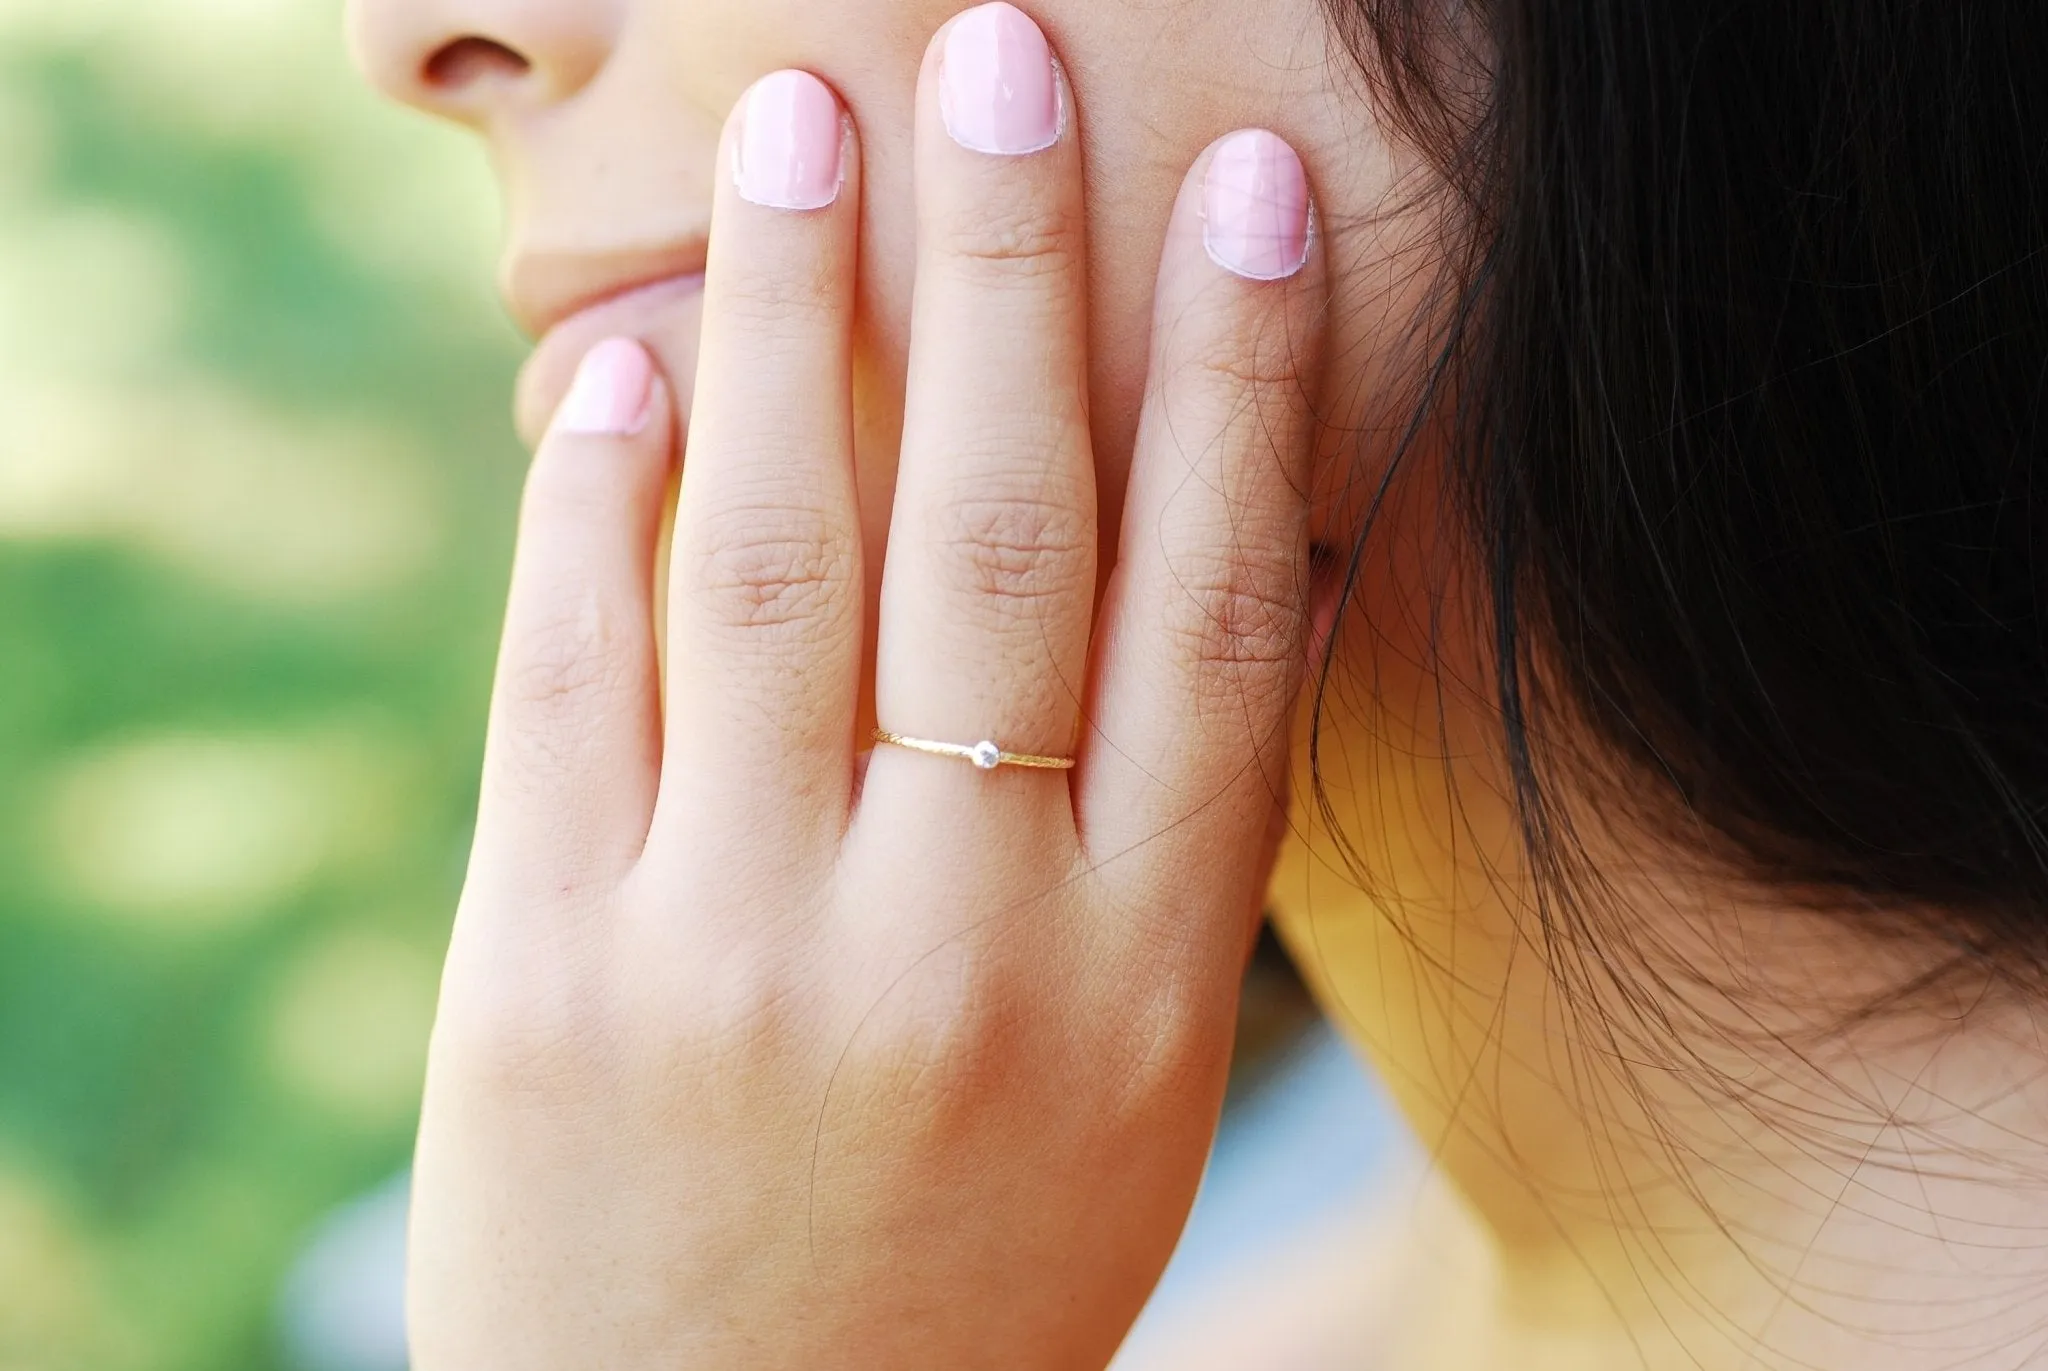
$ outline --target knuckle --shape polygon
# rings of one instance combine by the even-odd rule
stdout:
[[[1283,397],[1303,392],[1299,359],[1291,350],[1267,340],[1221,339],[1213,346],[1202,350],[1191,360],[1197,378],[1210,389],[1241,396],[1246,403],[1258,404],[1267,396]]]
[[[677,1012],[678,982],[667,976],[635,976],[621,998],[629,1005],[627,1018],[638,1027],[638,1070],[656,1096],[676,1100],[695,1097],[702,1103],[726,1102],[735,1116],[748,1107],[748,1095],[760,1082],[799,1070],[811,1046],[811,999],[805,987],[777,960],[743,944],[719,954],[696,949],[696,955],[717,974],[692,975],[685,983],[689,1009]]]
[[[1121,1012],[1115,1049],[1104,1062],[1105,1073],[1115,1086],[1110,1094],[1140,1118],[1153,1118],[1163,1102],[1200,1097],[1211,1086],[1219,1064],[1227,1059],[1230,1044],[1220,1040],[1213,1013],[1197,1003],[1191,978],[1171,980],[1148,994],[1128,995]]]
[[[1298,667],[1307,616],[1303,578],[1291,561],[1243,556],[1205,559],[1195,567],[1182,563],[1164,625],[1185,659],[1193,665],[1197,687],[1204,699],[1226,702],[1238,710],[1249,704],[1266,708],[1290,693]]]
[[[1052,598],[1073,594],[1077,586],[1092,586],[1094,550],[1083,516],[1072,506],[1053,498],[963,499],[941,505],[934,516],[931,540],[936,568],[945,589],[966,598],[1027,609]]]
[[[695,553],[694,584],[714,626],[745,633],[785,634],[806,641],[842,619],[848,610],[856,553],[850,534],[823,511],[794,505],[770,509],[751,507],[709,520]]]
[[[1282,306],[1271,301],[1252,306],[1258,312],[1247,315],[1242,307],[1220,308],[1180,319],[1173,348],[1194,377],[1218,390],[1259,392],[1298,390],[1314,360],[1304,340],[1296,339],[1287,329],[1288,315]]]
[[[1042,281],[1078,271],[1080,264],[1081,226],[1072,214],[1017,197],[997,196],[979,206],[976,215],[958,217],[940,231],[936,243],[937,253],[984,278],[996,281]]]
[[[565,599],[520,628],[519,645],[509,655],[502,687],[514,702],[545,707],[568,705],[575,708],[614,692],[620,685],[623,627],[596,597],[586,595]]]
[[[779,262],[751,272],[742,272],[722,285],[717,304],[749,331],[781,333],[815,328],[827,324],[836,316],[842,292],[836,267],[819,257]]]
[[[629,639],[634,630],[595,596],[569,598],[531,614],[525,623],[516,624],[499,674],[497,700],[508,722],[499,737],[501,752],[515,777],[554,777],[571,771],[582,745],[603,720],[628,703],[634,688],[634,652]]]
[[[623,1032],[611,995],[582,957],[566,956],[558,946],[552,965],[533,955],[496,958],[491,975],[451,974],[445,982],[433,1033],[433,1054],[479,1088],[501,1098],[558,1096],[600,1089],[616,1068],[614,1047]]]
[[[1034,1055],[1028,1021],[1015,994],[1008,993],[981,968],[950,964],[935,976],[926,971],[894,989],[888,1001],[878,1006],[859,1045],[858,1067],[874,1097],[888,1102],[887,1118],[917,1120],[927,1142],[964,1138],[985,1118],[987,1102],[1014,1088]]]

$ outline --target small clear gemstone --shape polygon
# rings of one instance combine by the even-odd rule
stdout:
[[[972,761],[978,767],[985,770],[993,770],[1001,766],[1002,752],[999,746],[992,741],[983,741],[974,747],[972,754]]]

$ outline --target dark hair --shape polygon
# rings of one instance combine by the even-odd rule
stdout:
[[[1450,468],[1489,602],[1497,695],[1526,836],[1540,868],[1555,869],[1562,835],[1543,721],[1569,715],[1750,876],[1836,904],[1846,916],[1935,934],[1960,957],[2032,979],[2048,974],[2048,217],[2048,6],[2018,0],[1329,0],[1333,17],[1372,75],[1384,111],[1425,151],[1452,198],[1457,238],[1417,425],[1449,434]]]

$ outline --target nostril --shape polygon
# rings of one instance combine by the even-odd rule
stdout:
[[[432,54],[422,68],[423,79],[430,88],[447,92],[461,91],[485,80],[515,81],[526,76],[533,66],[524,55],[498,41],[469,35],[446,44]]]

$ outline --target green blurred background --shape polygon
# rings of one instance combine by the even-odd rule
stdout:
[[[409,1147],[440,951],[461,875],[495,624],[522,461],[505,412],[520,347],[489,288],[496,206],[481,157],[462,138],[380,105],[348,71],[338,0],[0,0],[0,1371],[212,1371],[280,1366],[271,1317],[280,1275],[324,1211],[395,1174]]]

